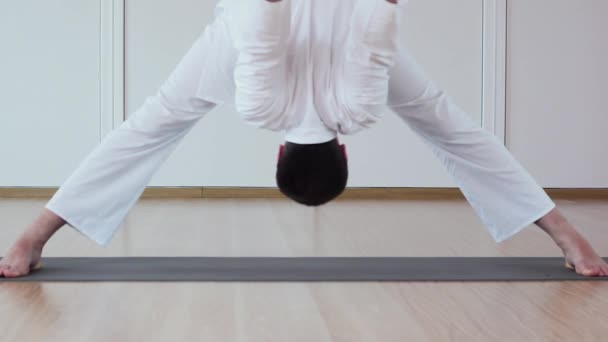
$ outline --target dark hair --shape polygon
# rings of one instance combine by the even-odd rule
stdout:
[[[347,160],[336,138],[326,143],[316,144],[298,144],[286,142],[282,157],[278,160],[276,178],[278,187],[283,194],[297,202],[309,206],[318,206],[326,203],[338,197],[344,190],[347,184],[348,174]]]

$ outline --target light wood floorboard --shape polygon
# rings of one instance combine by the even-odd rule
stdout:
[[[378,283],[0,283],[0,341],[307,341],[608,341],[608,282],[553,282],[405,283]],[[108,248],[98,247],[67,226],[49,243],[45,256],[534,256],[561,256],[560,251],[541,230],[533,226],[502,244],[495,244],[465,201],[402,201],[344,200],[316,209],[304,207],[279,199],[253,200],[237,199],[144,199],[137,204]],[[608,256],[608,202],[559,200],[558,205],[591,241],[603,256]],[[0,199],[0,255],[4,252],[19,232],[46,203],[41,199]]]

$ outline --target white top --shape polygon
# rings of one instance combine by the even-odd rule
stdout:
[[[334,139],[339,134],[353,134],[379,120],[385,111],[388,94],[388,73],[397,50],[398,38],[399,8],[405,0],[396,5],[384,0],[285,0],[272,3],[264,0],[222,0],[216,7],[216,21],[206,29],[215,49],[208,54],[196,96],[215,103],[233,104],[245,121],[257,127],[284,132],[286,141],[303,144],[321,143]]]

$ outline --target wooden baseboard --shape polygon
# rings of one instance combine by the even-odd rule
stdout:
[[[58,188],[39,188],[19,187],[11,188],[5,187],[0,189],[0,198],[51,198]]]
[[[285,197],[275,188],[245,188],[223,187],[148,187],[140,198],[148,199],[177,198],[229,198],[272,199]],[[376,199],[389,200],[465,200],[459,188],[348,188],[339,199],[360,200],[372,200]],[[608,200],[608,189],[604,188],[592,189],[571,189],[545,189],[552,199],[584,200]],[[51,198],[58,188],[38,188],[20,187],[10,188],[0,188],[0,198]]]
[[[546,191],[550,197],[556,199],[577,200],[608,200],[608,189],[604,188],[584,189],[585,188],[577,189],[546,189]]]

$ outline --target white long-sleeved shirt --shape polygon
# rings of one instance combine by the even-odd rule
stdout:
[[[217,49],[209,52],[202,75],[197,96],[216,103],[234,104],[245,121],[257,127],[284,132],[286,141],[303,144],[322,143],[333,139],[339,134],[353,134],[371,125],[380,119],[385,110],[388,93],[388,71],[392,65],[398,42],[399,6],[384,0],[284,0],[273,3],[263,0],[222,0],[217,6],[217,15],[211,36]]]

